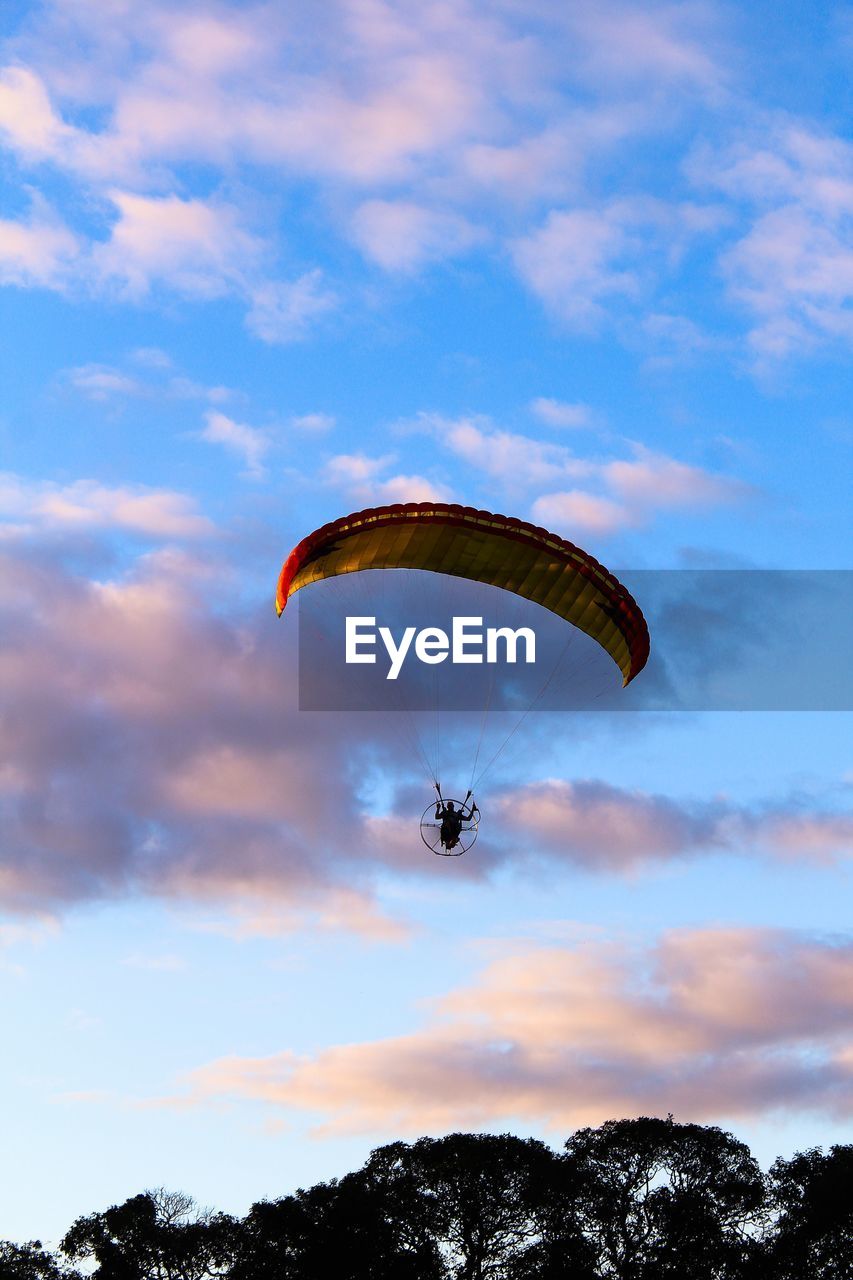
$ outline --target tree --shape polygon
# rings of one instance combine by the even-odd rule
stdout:
[[[72,1226],[62,1241],[61,1250],[73,1261],[94,1261],[98,1267],[92,1274],[102,1280],[205,1280],[225,1274],[230,1263],[235,1243],[236,1224],[229,1216],[198,1209],[191,1198],[181,1193],[160,1189],[140,1194],[102,1212],[79,1218]]]
[[[374,1152],[364,1169],[366,1175],[395,1193],[392,1198],[406,1218],[414,1242],[431,1236],[444,1262],[445,1274],[455,1280],[487,1280],[491,1277],[584,1276],[592,1273],[576,1269],[583,1246],[578,1234],[568,1229],[570,1216],[565,1198],[556,1209],[552,1191],[561,1171],[560,1158],[540,1141],[505,1135],[455,1134],[439,1139],[423,1138],[411,1145],[397,1143]]]
[[[789,1160],[778,1158],[771,1168],[769,1176],[770,1198],[775,1218],[766,1245],[770,1273],[775,1280],[853,1280],[853,1145],[834,1145],[826,1155],[820,1148],[798,1153]]]
[[[37,1240],[20,1245],[9,1241],[0,1241],[0,1280],[81,1280],[79,1273],[64,1266],[54,1255],[43,1248],[41,1241]]]
[[[759,1247],[755,1236],[764,1203],[764,1183],[759,1168],[745,1145],[715,1127],[676,1124],[671,1116],[666,1120],[651,1118],[607,1122],[598,1129],[581,1129],[566,1144],[567,1158],[574,1174],[584,1233],[596,1251],[599,1275],[617,1280],[676,1280],[689,1275],[692,1280],[729,1280],[745,1274]]]
[[[402,1202],[380,1183],[360,1171],[274,1201],[255,1203],[244,1222],[241,1242],[230,1276],[232,1280],[316,1280],[327,1275],[339,1280],[444,1280],[445,1273],[432,1240],[419,1234],[410,1216],[411,1201]]]

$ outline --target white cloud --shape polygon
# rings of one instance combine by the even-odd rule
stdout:
[[[452,500],[452,494],[448,487],[417,474],[398,474],[377,483],[371,491],[371,499],[383,503],[402,503],[447,502]]]
[[[151,347],[140,347],[131,352],[130,358],[136,363],[150,369],[171,369],[174,363],[169,354],[159,348]]]
[[[323,282],[323,273],[318,269],[313,269],[292,282],[274,281],[254,284],[249,291],[251,304],[246,323],[249,331],[269,344],[282,344],[303,339],[316,320],[334,309],[338,304],[338,297]]]
[[[10,474],[0,475],[0,517],[11,530],[29,530],[32,526],[81,530],[114,527],[157,538],[193,537],[212,532],[211,523],[198,513],[194,499],[174,491],[140,487],[110,487],[91,480],[80,480],[63,486],[52,482],[28,483]]]
[[[120,214],[108,241],[93,251],[93,265],[104,279],[117,281],[130,297],[141,297],[156,283],[167,282],[170,287],[191,296],[214,298],[230,292],[253,270],[261,254],[260,242],[241,228],[237,211],[225,205],[215,205],[199,199],[184,199],[178,196],[150,197],[114,190],[109,197]]]
[[[38,286],[63,290],[73,277],[75,266],[81,252],[81,245],[77,237],[69,230],[41,197],[34,193],[29,216],[26,220],[0,219],[0,283],[27,287]]]
[[[418,474],[399,474],[389,476],[385,474],[396,460],[394,454],[372,457],[364,454],[336,455],[326,464],[324,475],[327,482],[346,491],[353,500],[364,504],[437,501],[451,501],[450,491],[444,486]]]
[[[657,287],[659,279],[676,271],[686,251],[696,239],[717,232],[727,219],[726,211],[717,206],[670,201],[647,195],[609,200],[596,207],[581,207],[551,211],[541,226],[514,240],[510,247],[515,266],[523,281],[564,325],[580,332],[595,332],[614,308],[629,312],[636,310]]]
[[[471,466],[472,474],[489,476],[501,482],[509,491],[551,484],[567,478],[588,475],[592,469],[591,464],[577,457],[563,445],[547,443],[494,427],[488,418],[480,417],[445,418],[440,415],[423,414],[419,422],[432,432],[442,445]]]
[[[695,183],[718,188],[746,207],[750,228],[720,258],[731,296],[752,313],[754,324],[749,337],[759,369],[822,344],[853,341],[851,305],[853,298],[853,147],[846,139],[819,133],[781,115],[762,121],[760,136],[748,137],[727,148],[697,147],[688,168]]]
[[[0,220],[0,283],[32,287],[39,286],[69,292],[111,293],[117,290],[124,300],[139,301],[157,287],[201,301],[236,295],[248,304],[247,327],[265,342],[288,342],[304,337],[312,323],[338,303],[334,294],[322,284],[322,273],[315,269],[288,283],[264,274],[267,245],[242,228],[240,211],[227,205],[172,195],[152,197],[114,190],[108,197],[118,215],[107,239],[87,243],[64,226],[42,198],[34,194],[28,220]]]
[[[275,273],[276,247],[249,230],[249,221],[222,201],[194,196],[198,166],[207,166],[235,191],[254,165],[268,166],[288,204],[291,183],[320,185],[329,220],[387,272],[410,273],[483,244],[500,243],[526,285],[564,325],[594,333],[609,315],[648,309],[664,275],[674,273],[693,238],[718,230],[738,201],[754,206],[749,228],[721,259],[731,295],[752,319],[751,344],[759,361],[851,339],[849,237],[852,180],[848,144],[788,119],[760,117],[752,102],[738,100],[735,126],[753,134],[745,143],[695,155],[689,175],[726,194],[728,209],[691,205],[670,195],[678,159],[666,149],[665,188],[657,179],[623,180],[626,142],[636,136],[679,139],[685,105],[711,112],[709,135],[732,128],[731,59],[713,6],[605,3],[482,12],[466,0],[441,6],[329,0],[327,22],[255,5],[179,13],[157,0],[143,7],[58,6],[15,42],[15,63],[0,70],[0,130],[22,164],[60,166],[80,181],[78,209],[96,210],[111,197],[119,216],[106,242],[47,220],[0,223],[0,279],[26,286],[120,290],[127,299],[141,299],[158,286],[201,300],[237,295],[247,303],[249,331],[270,344],[300,340],[341,300],[310,262]],[[710,346],[686,316],[668,335],[683,352]],[[656,297],[653,314],[666,314],[672,299]],[[609,192],[592,179],[608,174]]]
[[[388,271],[414,272],[427,263],[463,253],[482,237],[468,221],[460,216],[430,209],[409,201],[371,200],[358,207],[352,217],[351,233],[355,242],[367,256]]]
[[[207,386],[196,382],[177,372],[171,359],[163,352],[142,350],[130,353],[130,362],[146,371],[147,377],[112,366],[93,363],[72,368],[65,373],[69,385],[90,399],[97,401],[114,401],[129,397],[146,399],[201,400],[214,404],[222,403],[235,395],[229,388],[222,386]]]
[[[727,81],[725,51],[720,40],[716,13],[710,6],[666,4],[636,7],[625,3],[603,3],[594,5],[574,5],[558,10],[559,16],[582,49],[578,57],[582,75],[588,82],[599,85],[604,81],[621,89],[652,85],[658,90],[669,85],[716,97]]]
[[[534,521],[546,527],[564,531],[571,539],[572,533],[588,533],[600,536],[607,536],[635,526],[639,523],[637,513],[625,505],[581,490],[571,490],[545,494],[534,501],[531,511]]]
[[[529,406],[533,414],[548,425],[557,428],[577,428],[588,427],[591,422],[591,411],[587,405],[579,403],[570,403],[547,397],[536,397]]]
[[[9,65],[0,70],[0,131],[11,148],[35,160],[53,157],[62,151],[75,136],[75,131],[64,124],[54,111],[45,85],[33,71],[24,66]]]
[[[295,416],[290,419],[291,425],[299,431],[321,434],[330,431],[335,425],[336,421],[334,416],[326,413],[316,412]]]
[[[68,380],[73,387],[89,398],[98,401],[105,401],[114,396],[137,396],[145,393],[145,387],[137,379],[111,367],[97,364],[89,364],[71,369],[68,374]]]
[[[208,443],[219,444],[241,456],[245,464],[246,474],[255,478],[260,478],[265,475],[263,460],[270,447],[271,442],[267,432],[238,422],[218,411],[212,410],[205,414],[206,426],[198,437]]]
[[[486,417],[449,419],[433,414],[421,414],[418,421],[442,446],[471,466],[473,475],[496,482],[503,494],[520,501],[534,490],[531,513],[535,522],[566,531],[569,537],[581,530],[604,536],[646,523],[656,512],[681,507],[709,507],[744,499],[752,492],[747,485],[653,452],[637,444],[630,445],[633,458],[582,458],[563,444],[542,441],[496,428]],[[567,407],[547,400],[545,412],[560,417]],[[577,488],[577,481],[584,480],[591,489]]]
[[[612,213],[578,210],[551,212],[542,227],[515,242],[512,248],[516,266],[525,283],[567,324],[582,331],[596,328],[605,313],[603,304],[614,297],[636,297],[639,290],[639,279],[636,271],[628,266],[630,242],[620,219]]]
[[[326,465],[325,476],[328,482],[336,486],[349,487],[373,480],[395,460],[392,454],[374,457],[363,454],[342,455],[333,456]]]
[[[633,445],[635,456],[633,460],[615,460],[602,465],[601,476],[608,487],[627,503],[639,510],[656,508],[703,507],[732,502],[744,497],[749,491],[748,486],[730,478],[714,474],[653,452],[639,445]]]

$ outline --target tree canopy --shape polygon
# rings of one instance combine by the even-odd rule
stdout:
[[[0,1280],[155,1280],[433,1280],[771,1280],[853,1280],[853,1145],[806,1151],[776,1162],[765,1176],[744,1143],[717,1127],[678,1123],[671,1117],[611,1121],[575,1132],[559,1152],[530,1137],[459,1133],[379,1146],[359,1171],[253,1205],[243,1219],[198,1207],[188,1195],[156,1188],[75,1220],[54,1252],[37,1242],[0,1242]]]

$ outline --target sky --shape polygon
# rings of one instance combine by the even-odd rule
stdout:
[[[481,837],[464,859],[433,859],[417,836],[429,788],[400,716],[299,711],[297,619],[272,608],[277,573],[292,546],[318,525],[364,506],[401,501],[455,501],[543,524],[623,573],[850,569],[853,148],[849,136],[853,9],[842,4],[493,0],[336,0],[282,5],[58,0],[4,5],[0,54],[0,966],[4,1158],[0,1236],[57,1241],[74,1218],[161,1184],[231,1212],[354,1168],[381,1142],[461,1129],[536,1134],[558,1147],[576,1127],[646,1113],[724,1126],[762,1159],[852,1138],[853,1064],[850,698],[838,661],[838,708],[705,710],[529,714],[480,787]],[[680,635],[697,668],[739,663],[712,588],[683,611]],[[443,770],[463,790],[479,720],[446,725]],[[802,655],[848,604],[804,609]]]

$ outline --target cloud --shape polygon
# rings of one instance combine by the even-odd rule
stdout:
[[[169,546],[133,557],[124,546],[120,568],[95,580],[74,566],[74,541],[64,514],[82,499],[73,492],[45,521],[48,536],[0,541],[0,582],[4,604],[0,649],[4,703],[0,726],[0,899],[8,911],[39,915],[75,902],[142,894],[226,909],[243,933],[315,925],[357,929],[375,938],[398,936],[401,926],[377,906],[375,887],[379,877],[439,876],[439,859],[423,859],[410,816],[418,811],[417,750],[399,717],[352,713],[344,719],[296,711],[296,667],[292,626],[277,623],[268,600],[254,608],[245,598],[245,576],[219,557],[223,544],[192,510],[179,507]],[[579,866],[616,874],[676,858],[724,851],[833,865],[851,845],[850,816],[796,800],[745,805],[680,801],[591,781],[554,781],[518,789],[496,806],[496,822],[478,846],[478,857],[457,869],[466,878],[487,878],[519,861],[517,831],[523,829],[525,849],[554,868]],[[110,494],[82,522],[91,544],[95,520],[164,535],[162,511],[129,509],[123,496]],[[362,759],[399,789],[393,813],[369,812],[361,799]],[[22,520],[42,497],[18,486]],[[94,547],[98,564],[110,563],[107,544]]]
[[[247,304],[249,332],[270,344],[299,341],[341,303],[342,285],[329,286],[316,260],[273,271],[279,245],[267,243],[213,189],[257,188],[257,170],[264,169],[262,200],[245,199],[253,214],[277,200],[291,213],[281,245],[295,242],[307,194],[314,227],[318,207],[327,210],[329,234],[339,232],[386,272],[413,274],[449,257],[497,244],[528,287],[565,327],[590,334],[619,319],[623,335],[636,334],[646,312],[668,315],[672,291],[652,305],[663,281],[673,282],[688,247],[720,229],[742,203],[750,206],[750,226],[720,257],[730,295],[751,319],[750,342],[758,364],[825,344],[849,342],[849,153],[845,143],[788,118],[768,116],[734,87],[734,56],[714,7],[612,3],[483,12],[466,0],[442,7],[330,0],[328,23],[318,25],[308,11],[284,17],[259,4],[176,14],[158,0],[140,12],[113,7],[107,22],[87,4],[50,6],[13,43],[13,62],[0,69],[0,131],[20,164],[40,180],[50,164],[78,182],[78,231],[46,220],[0,223],[0,272],[20,286],[120,292],[129,301],[166,288],[200,301],[237,295]],[[695,148],[687,173],[694,182],[725,194],[726,207],[694,205],[671,194],[686,120],[690,134],[722,138],[715,150]],[[637,170],[626,144],[666,140],[667,190]],[[721,345],[685,315],[663,335],[687,354]],[[118,216],[107,237],[90,223],[111,203]]]
[[[487,417],[472,416],[449,419],[437,414],[421,414],[418,425],[432,432],[441,445],[469,465],[477,475],[485,475],[498,481],[510,491],[552,484],[568,477],[587,476],[592,469],[591,464],[579,458],[563,445],[540,441],[495,427]]]
[[[463,253],[482,237],[463,217],[429,209],[409,201],[372,200],[364,203],[352,214],[351,233],[355,242],[367,256],[388,271],[414,272],[427,263]]]
[[[73,387],[89,398],[96,401],[105,401],[115,396],[137,396],[145,394],[145,387],[138,379],[108,366],[93,363],[68,370],[68,380]]]
[[[637,255],[618,210],[601,212],[578,209],[565,211],[552,211],[539,229],[517,240],[513,247],[514,262],[524,282],[570,327],[582,331],[596,330],[605,314],[605,304],[614,298],[636,298],[641,287],[637,269],[628,265]]]
[[[750,332],[750,342],[757,357],[775,360],[823,342],[853,342],[853,316],[849,307],[853,296],[853,252],[844,229],[825,224],[799,207],[785,207],[760,216],[747,235],[722,258],[733,296],[758,315],[759,324]]]
[[[33,194],[29,218],[22,221],[0,219],[0,284],[9,284],[23,287],[45,287],[61,290],[66,289],[74,274],[75,264],[81,250],[78,238],[68,229],[40,196]]]
[[[358,486],[373,480],[394,461],[394,455],[388,454],[375,458],[364,454],[340,454],[330,459],[325,468],[325,476],[329,483],[338,486],[347,487]]]
[[[117,281],[130,298],[143,297],[154,284],[167,281],[170,287],[190,296],[214,298],[230,292],[258,261],[261,251],[260,243],[239,226],[237,211],[225,205],[217,206],[200,199],[184,199],[178,196],[151,197],[115,190],[110,192],[110,200],[120,214],[107,242],[96,247],[92,255],[95,269],[104,279]]]
[[[539,491],[530,508],[534,522],[568,531],[569,536],[582,530],[603,536],[647,523],[657,512],[684,507],[710,507],[746,500],[753,492],[750,487],[729,477],[712,473],[626,441],[634,457],[611,459],[581,457],[563,444],[546,442],[497,428],[486,418],[473,416],[449,419],[436,414],[421,414],[415,425],[432,433],[440,444],[472,467],[478,476],[495,481],[503,494],[518,502],[529,491]],[[566,416],[566,408],[549,401],[546,410],[553,416]],[[577,481],[584,480],[592,489],[577,488]],[[554,488],[569,481],[571,488]]]
[[[588,406],[580,403],[569,403],[546,397],[537,397],[531,402],[530,407],[532,413],[547,425],[557,428],[578,428],[589,427],[591,420],[591,412]]]
[[[737,805],[720,799],[707,802],[679,802],[660,795],[620,789],[599,781],[552,779],[507,792],[500,801],[501,825],[510,833],[526,833],[540,856],[549,856],[596,871],[629,871],[643,865],[717,851],[755,851],[771,857],[830,864],[848,856],[853,848],[853,815],[842,812],[803,811],[798,804]]]
[[[324,467],[324,478],[329,484],[345,490],[352,499],[365,505],[376,503],[451,501],[450,491],[446,487],[420,475],[400,474],[389,476],[385,474],[397,459],[391,454],[374,457],[360,453],[333,456]]]
[[[142,349],[131,353],[128,361],[146,371],[146,376],[117,367],[96,363],[71,368],[63,374],[69,385],[89,399],[99,402],[113,402],[126,398],[165,398],[179,400],[205,400],[211,403],[221,403],[235,394],[228,388],[220,385],[208,386],[197,383],[175,371],[174,363],[167,354],[156,349]]]
[[[693,89],[702,95],[717,96],[727,80],[726,61],[714,10],[704,5],[684,6],[661,4],[639,8],[623,3],[591,6],[579,5],[562,11],[560,17],[583,50],[579,60],[584,78],[599,86],[603,80],[621,88],[639,85],[662,87],[668,84]]]
[[[603,497],[580,490],[563,491],[543,495],[535,501],[532,508],[534,519],[558,528],[586,530],[604,536],[626,529],[643,526],[658,512],[681,508],[692,509],[730,504],[745,500],[754,493],[750,486],[726,476],[711,473],[634,445],[635,459],[617,460],[599,464],[594,470],[595,479],[613,496]]]
[[[531,512],[534,521],[546,527],[586,532],[601,536],[609,536],[625,529],[635,527],[639,522],[637,513],[621,503],[580,490],[569,490],[544,495],[533,502]]]
[[[109,487],[92,480],[80,480],[63,486],[53,482],[25,482],[8,473],[0,476],[0,521],[5,520],[8,532],[28,532],[36,528],[65,529],[70,531],[113,528],[165,539],[194,537],[212,532],[211,523],[198,513],[193,499],[174,491],[136,487]]]
[[[688,248],[699,238],[716,232],[726,221],[726,211],[717,206],[664,200],[650,195],[614,198],[594,206],[552,210],[540,226],[515,239],[509,249],[520,277],[564,326],[580,333],[597,333],[618,307],[624,315],[645,309],[659,280],[675,272]]]
[[[759,368],[822,344],[852,341],[850,301],[853,296],[853,252],[850,248],[850,234],[853,227],[853,148],[847,140],[808,128],[782,115],[761,121],[761,129],[732,145],[715,149],[706,145],[696,149],[688,166],[695,183],[718,188],[745,209],[749,229],[723,252],[721,262],[731,296],[751,313],[755,324],[748,337]]]
[[[626,502],[638,507],[654,508],[711,506],[738,501],[750,492],[749,487],[734,479],[713,474],[662,455],[656,454],[640,445],[634,445],[635,458],[631,461],[617,460],[605,464],[602,469],[602,477],[607,485]]]
[[[146,169],[191,158],[226,164],[238,158],[361,183],[386,179],[462,135],[486,116],[483,81],[491,82],[499,68],[482,55],[511,51],[511,42],[499,36],[496,25],[450,10],[440,16],[414,10],[399,16],[383,5],[360,6],[344,2],[333,5],[328,26],[317,27],[307,15],[284,21],[262,6],[223,10],[219,15],[175,12],[153,4],[144,14],[113,13],[109,31],[90,14],[80,16],[88,62],[68,62],[75,16],[65,13],[51,33],[49,18],[29,50],[40,71],[14,67],[6,70],[9,117],[26,107],[34,122],[11,128],[12,141],[22,158],[32,163],[47,159],[86,177],[107,181],[110,173],[145,175]],[[100,132],[66,125],[49,99],[53,87],[61,98],[107,101],[111,109]]]
[[[330,1047],[303,1057],[287,1051],[264,1058],[226,1058],[195,1071],[188,1079],[189,1098],[198,1102],[221,1098],[246,1098],[322,1116],[321,1133],[364,1132],[383,1135],[499,1125],[515,1120],[554,1130],[600,1123],[615,1115],[676,1114],[683,1120],[719,1122],[721,1116],[755,1118],[807,1110],[843,1117],[851,1111],[850,1045],[853,1032],[853,946],[793,932],[740,928],[671,931],[649,948],[598,940],[569,946],[510,945],[470,983],[437,1000],[426,1026],[406,1036]]]
[[[263,460],[271,445],[269,435],[261,429],[237,422],[218,411],[210,410],[205,415],[206,426],[199,434],[198,438],[208,443],[220,445],[242,457],[245,465],[245,473],[254,478],[262,478],[266,473],[263,464]]]
[[[318,434],[330,431],[337,424],[334,415],[320,412],[314,412],[306,414],[293,416],[290,420],[291,425],[298,430]]]
[[[140,302],[160,289],[201,302],[236,296],[247,305],[246,326],[257,338],[274,345],[303,339],[317,320],[338,306],[338,296],[325,284],[322,271],[316,267],[291,280],[278,279],[271,271],[272,247],[243,227],[241,211],[227,203],[175,195],[152,196],[114,189],[105,194],[101,203],[115,213],[106,238],[88,240],[64,226],[42,197],[34,192],[28,221],[0,220],[0,282],[25,287],[44,287],[72,294],[116,295],[127,302]]]
[[[251,305],[246,320],[248,330],[270,345],[285,344],[305,338],[316,320],[335,309],[338,304],[338,296],[324,284],[322,271],[316,267],[293,281],[272,281],[253,284],[249,291]]]
[[[380,937],[399,936],[402,925],[388,919],[374,902],[369,880],[382,860],[372,847],[349,776],[359,729],[342,736],[339,723],[295,712],[295,665],[288,638],[270,611],[227,617],[228,569],[200,548],[194,557],[175,549],[142,556],[115,577],[97,582],[65,567],[55,547],[41,551],[33,538],[27,551],[7,542],[0,557],[5,612],[0,649],[5,701],[0,733],[0,760],[14,763],[0,787],[0,820],[5,834],[0,862],[0,898],[8,911],[36,915],[82,901],[142,893],[176,900],[225,904],[246,917],[278,909],[294,928],[309,922]],[[338,779],[330,801],[328,777]]]
[[[47,89],[40,77],[27,67],[11,65],[0,69],[0,130],[8,146],[34,161],[57,157],[76,138],[76,131],[65,124],[54,112]]]

